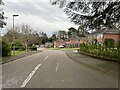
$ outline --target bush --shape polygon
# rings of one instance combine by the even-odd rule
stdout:
[[[102,47],[99,45],[98,46],[94,44],[84,44],[84,43],[80,45],[80,51],[85,52],[83,53],[87,53],[98,56],[108,57],[109,58],[120,59],[120,50],[118,49],[113,49],[115,48],[110,49],[110,48],[106,50],[106,48]]]
[[[11,50],[12,52],[11,48],[11,45],[8,43],[4,41],[2,41],[2,56],[6,56],[11,55]]]
[[[25,50],[25,46],[23,46],[21,41],[17,40],[13,42],[15,43],[12,44],[12,49],[13,51],[13,46],[15,46],[15,50]]]
[[[118,43],[118,47],[117,47],[120,51],[120,40]]]
[[[37,48],[38,47],[33,46],[32,47],[31,45],[30,50],[35,50],[36,52]]]
[[[104,44],[106,48],[114,48],[114,40],[112,39],[105,39]]]
[[[15,50],[19,50],[24,51],[25,49],[25,47],[21,46],[17,46],[15,45]],[[13,47],[14,45],[12,45],[12,50],[14,50]]]

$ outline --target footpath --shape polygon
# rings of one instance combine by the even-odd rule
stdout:
[[[74,61],[80,64],[88,67],[94,69],[98,71],[101,71],[108,74],[118,76],[118,64],[120,63],[117,62],[105,60],[96,58],[81,54],[78,53],[73,51],[65,51],[68,56]]]

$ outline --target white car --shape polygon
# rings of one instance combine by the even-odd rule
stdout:
[[[61,45],[57,47],[61,48],[65,48],[64,47],[63,45]]]

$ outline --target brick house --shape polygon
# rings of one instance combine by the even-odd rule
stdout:
[[[114,46],[117,47],[120,42],[120,30],[114,29],[110,29],[108,30],[103,34],[104,38],[104,40],[107,39],[113,39],[114,41]]]
[[[81,38],[77,36],[73,36],[75,37],[72,37],[66,40],[66,43],[67,47],[73,47],[71,48],[79,47],[80,43],[82,43],[80,39]]]
[[[54,48],[57,48],[61,45],[66,45],[66,41],[64,40],[58,40],[54,42]]]
[[[115,47],[117,47],[119,42],[120,42],[120,31],[116,29],[102,29],[104,30],[99,30],[94,32],[90,34],[86,37],[85,36],[86,40],[87,38],[86,43],[92,43],[94,39],[95,40],[96,39],[99,44],[103,45],[103,44],[106,38],[107,39],[113,39],[114,41]]]
[[[103,45],[103,44],[106,38],[107,39],[113,39],[114,41],[114,46],[117,47],[118,45],[119,42],[120,44],[120,31],[116,29],[103,29],[101,30],[95,31],[92,33],[91,33],[85,37],[81,37],[75,36],[70,38],[66,40],[59,40],[55,42],[54,43],[54,47],[57,47],[61,45],[66,45],[66,47],[73,47],[71,48],[80,47],[78,46],[82,43],[93,43],[95,39],[99,44]]]
[[[103,44],[104,40],[104,34],[106,30],[107,29],[101,29],[103,30],[99,30],[92,32],[94,33],[89,34],[87,38],[88,38],[88,43],[92,43],[94,40],[98,40],[96,41],[100,43],[98,44]]]
[[[68,38],[70,39],[62,40],[58,40],[54,42],[54,48],[56,48],[60,46],[60,45],[64,45],[69,48],[69,47],[74,48],[75,48],[79,47],[80,43],[83,43],[82,39],[80,39],[84,37],[73,36],[75,37]]]

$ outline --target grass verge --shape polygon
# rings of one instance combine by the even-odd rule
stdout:
[[[47,48],[50,50],[64,50],[62,51],[71,50],[69,51],[73,50],[76,50],[80,48]]]
[[[15,50],[15,55],[13,55],[13,50],[11,56],[15,56],[18,55],[26,53],[24,52],[29,52],[27,51],[21,51],[17,50],[16,52]]]

